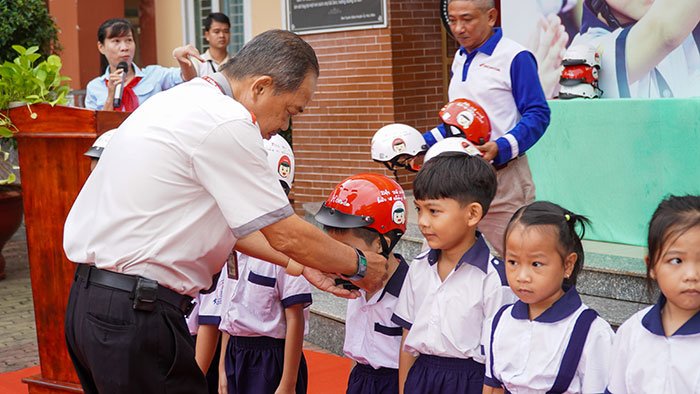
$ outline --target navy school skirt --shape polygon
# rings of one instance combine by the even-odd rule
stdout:
[[[482,394],[485,369],[484,364],[479,363],[470,358],[466,359],[442,357],[431,355],[420,354],[408,373],[404,389],[404,394]]]
[[[369,365],[357,363],[350,373],[346,394],[398,394],[399,390],[398,385],[398,369],[388,368],[383,368],[375,369]]]
[[[228,384],[228,394],[274,394],[280,383],[283,371],[285,340],[267,337],[243,337],[231,336],[228,342],[225,359],[225,367]],[[298,373],[295,394],[303,394],[307,393],[308,375],[306,362],[302,352]]]

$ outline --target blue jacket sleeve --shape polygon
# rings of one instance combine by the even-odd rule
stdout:
[[[510,72],[511,78],[512,93],[518,110],[521,115],[521,119],[512,130],[508,131],[504,136],[496,140],[499,152],[494,161],[495,165],[502,164],[522,154],[535,144],[544,133],[550,121],[550,110],[545,98],[539,79],[536,61],[531,52],[524,51],[517,54],[512,63]]]
[[[437,142],[449,136],[444,123],[443,123],[438,126],[423,134],[423,137],[426,143],[429,147],[433,145]]]

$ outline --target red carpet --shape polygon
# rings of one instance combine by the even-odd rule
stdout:
[[[308,394],[344,394],[351,368],[352,362],[350,359],[337,356],[308,350],[303,350],[307,361],[309,373],[309,383]]]
[[[344,394],[351,367],[351,360],[346,358],[317,352],[308,350],[304,350],[309,370],[309,387],[308,394]],[[0,374],[0,393],[7,394],[23,394],[27,393],[27,385],[21,382],[22,378],[40,373],[40,367],[36,366],[16,371],[4,373]]]
[[[14,371],[0,374],[0,393],[15,394],[25,394],[28,392],[27,385],[21,382],[22,378],[41,373],[40,372],[40,366],[36,366]]]

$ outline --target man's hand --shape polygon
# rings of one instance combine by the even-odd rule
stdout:
[[[200,54],[197,48],[190,44],[189,45],[178,47],[173,50],[172,55],[178,62],[183,63],[191,64],[191,60],[188,58],[191,56],[202,62],[206,61],[200,57]]]
[[[193,57],[203,63],[206,61],[200,57],[200,54],[196,47],[190,44],[190,45],[183,46],[175,48],[172,53],[173,57],[178,61],[181,70],[181,74],[183,81],[188,81],[192,79],[197,76],[197,71],[189,57]]]
[[[305,266],[302,274],[309,282],[320,290],[327,292],[339,297],[344,298],[352,299],[360,297],[360,292],[356,290],[347,290],[340,286],[335,286],[335,279],[341,276],[338,275],[326,273],[316,269]]]
[[[385,281],[388,277],[388,263],[386,258],[376,253],[363,251],[367,260],[367,271],[365,276],[362,280],[354,282],[354,284],[370,293],[374,293],[383,287]]]
[[[477,149],[482,152],[484,159],[490,162],[498,155],[498,146],[495,141],[489,141],[484,144],[475,146]]]

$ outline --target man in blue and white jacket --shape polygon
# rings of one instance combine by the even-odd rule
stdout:
[[[513,213],[520,207],[535,201],[535,189],[525,151],[536,143],[544,133],[550,121],[550,111],[539,80],[536,61],[533,54],[516,42],[503,36],[500,28],[495,28],[497,13],[493,0],[450,0],[448,6],[449,25],[453,35],[460,45],[452,65],[452,75],[448,92],[450,102],[459,98],[466,98],[479,104],[486,112],[492,128],[490,141],[478,146],[485,159],[491,161],[497,170],[498,186],[497,193],[488,213],[479,225],[479,229],[499,254],[503,256],[504,230]],[[423,135],[428,145],[451,136],[444,126],[439,126]]]

